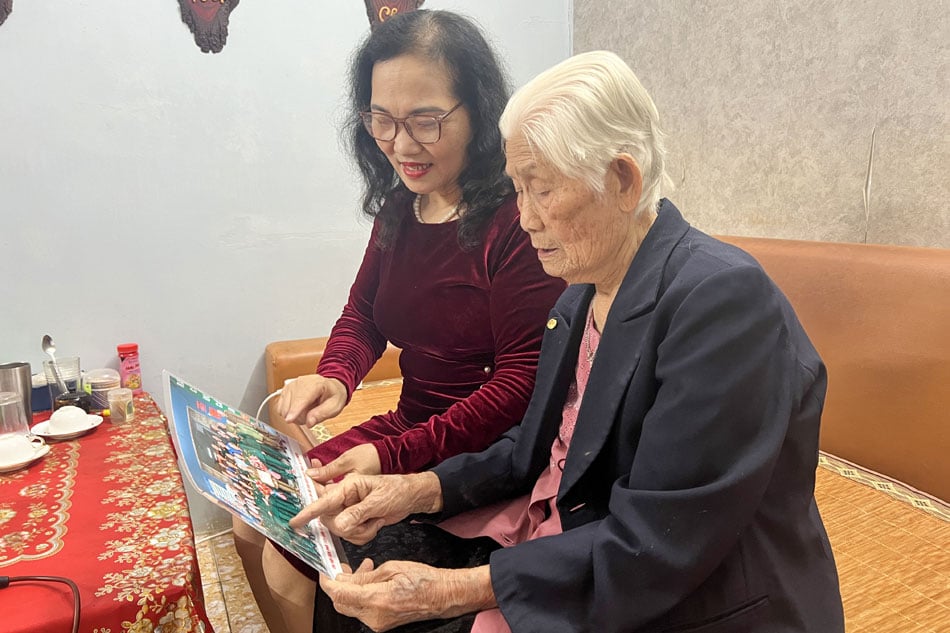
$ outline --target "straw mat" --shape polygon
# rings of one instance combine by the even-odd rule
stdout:
[[[816,497],[836,558],[845,612],[847,633],[950,633],[950,505],[883,476],[827,454],[821,454],[817,471]],[[372,383],[385,389],[366,389],[355,392],[351,404],[340,417],[312,428],[314,444],[323,441],[370,417],[367,411],[389,410],[398,396],[399,380]]]
[[[839,575],[848,633],[950,633],[950,505],[885,477],[830,455],[821,454],[817,472],[816,499],[834,551]]]

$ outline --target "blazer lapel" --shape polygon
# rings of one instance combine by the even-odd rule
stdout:
[[[643,338],[651,322],[652,313],[659,295],[665,267],[677,243],[683,238],[689,227],[672,203],[663,199],[658,217],[634,257],[608,315],[588,382],[567,456],[558,496],[562,498],[589,468],[602,449],[614,425],[618,410],[640,360]],[[584,318],[575,316],[575,329],[583,330]]]
[[[593,294],[593,287],[588,285],[574,285],[565,290],[565,300],[560,301],[551,312],[543,342],[534,391],[524,418],[523,428],[519,439],[517,467],[524,467],[532,482],[548,464],[552,444],[559,429],[566,395],[573,375],[585,322],[584,316]]]

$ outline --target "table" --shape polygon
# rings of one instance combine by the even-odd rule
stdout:
[[[184,488],[167,429],[167,421],[150,395],[135,396],[135,419],[123,425],[112,425],[108,419],[90,434],[76,439],[52,444],[50,453],[24,470],[0,476],[0,576],[67,576],[79,585],[82,610],[79,630],[85,633],[212,633],[206,614],[192,528]],[[17,582],[0,591],[0,627],[3,633],[69,633],[72,624],[73,600],[69,586],[59,583]],[[49,411],[34,416],[35,423],[49,417]]]

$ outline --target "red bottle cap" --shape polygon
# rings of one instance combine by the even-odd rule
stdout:
[[[138,352],[138,345],[134,343],[127,343],[125,344],[121,344],[117,346],[117,350],[118,354],[129,354]]]

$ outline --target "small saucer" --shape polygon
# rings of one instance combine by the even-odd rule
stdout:
[[[85,434],[93,430],[101,424],[103,420],[102,416],[89,414],[85,423],[80,428],[62,432],[54,432],[50,430],[48,421],[41,422],[34,425],[31,428],[32,433],[41,437],[49,441],[58,441],[72,439]]]
[[[10,473],[22,469],[50,452],[50,446],[46,445],[43,445],[28,458],[24,461],[14,463],[4,464],[0,463],[0,474],[5,473]]]

